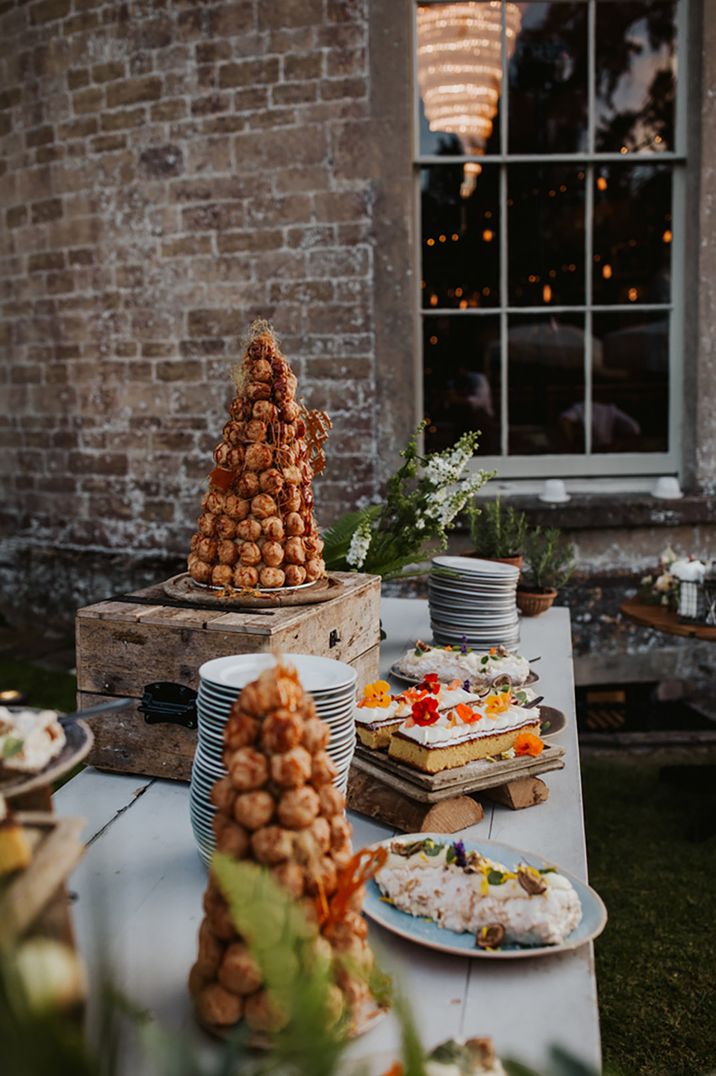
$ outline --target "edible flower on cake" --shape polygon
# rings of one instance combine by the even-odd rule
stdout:
[[[460,680],[454,680],[448,684],[440,684],[436,678],[431,678],[416,687],[407,689],[396,695],[389,695],[389,686],[384,680],[367,685],[355,711],[356,728],[359,740],[368,747],[375,748],[386,747],[393,733],[405,719],[414,719],[416,704],[419,721],[427,725],[436,720],[439,712],[465,703],[479,702],[479,695],[466,690]]]
[[[376,876],[376,882],[385,898],[397,908],[413,916],[432,919],[440,927],[460,933],[468,932],[475,935],[477,947],[496,948],[505,943],[524,946],[553,945],[562,943],[581,921],[582,913],[579,897],[570,881],[553,868],[538,868],[521,862],[513,869],[476,851],[466,851],[462,842],[444,843],[427,838],[421,841],[392,842],[387,862]]]

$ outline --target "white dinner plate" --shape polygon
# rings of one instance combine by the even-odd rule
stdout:
[[[320,656],[288,653],[282,655],[283,660],[296,668],[302,685],[307,692],[337,690],[355,684],[357,673],[350,665]],[[210,660],[200,666],[199,673],[202,679],[226,688],[240,689],[266,669],[274,667],[277,663],[276,655],[262,653],[258,654],[229,656]]]

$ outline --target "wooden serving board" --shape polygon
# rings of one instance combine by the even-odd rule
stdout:
[[[230,591],[226,593],[196,583],[188,573],[181,573],[162,584],[164,592],[167,596],[191,605],[197,605],[203,608],[215,608],[225,610],[249,608],[268,609],[310,605],[330,601],[341,595],[346,586],[339,576],[333,573],[308,587],[302,588],[267,591]]]
[[[402,794],[424,803],[435,803],[443,799],[471,793],[507,784],[516,780],[564,768],[564,748],[554,745],[547,746],[537,758],[526,757],[491,762],[482,760],[435,774],[426,774],[383,752],[370,749],[358,744],[352,763],[355,768],[373,776]]]
[[[42,917],[45,928],[41,932],[72,944],[72,935],[64,883],[82,855],[83,846],[79,836],[84,824],[81,818],[61,817],[43,812],[19,812],[15,817],[26,831],[33,851],[31,862],[25,869],[17,872],[0,883],[0,947],[23,935]]]

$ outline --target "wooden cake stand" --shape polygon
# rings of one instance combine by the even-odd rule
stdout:
[[[564,748],[549,744],[537,758],[526,757],[492,762],[480,761],[434,774],[426,774],[381,751],[358,744],[351,766],[348,790],[348,805],[350,809],[406,832],[428,832],[453,833],[479,822],[483,816],[483,807],[473,796],[478,792],[513,809],[530,807],[548,799],[548,787],[535,775],[564,767]]]

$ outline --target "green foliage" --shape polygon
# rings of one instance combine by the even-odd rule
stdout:
[[[565,540],[557,528],[545,528],[537,527],[528,533],[525,550],[527,564],[522,573],[522,584],[526,590],[539,592],[552,588],[557,590],[568,581],[574,570],[574,546]]]
[[[468,511],[471,538],[474,550],[480,556],[486,558],[503,558],[519,556],[524,552],[528,529],[526,514],[511,506],[503,507],[500,497],[493,501],[487,502],[482,510],[473,505]]]
[[[426,425],[422,422],[401,455],[404,462],[387,482],[385,501],[346,514],[324,533],[324,559],[329,570],[359,570],[389,578],[403,573],[426,559],[432,550],[447,547],[447,533],[457,515],[491,476],[483,471],[464,473],[477,448],[479,435],[475,432],[467,432],[449,449],[422,457],[418,450],[418,439]]]

